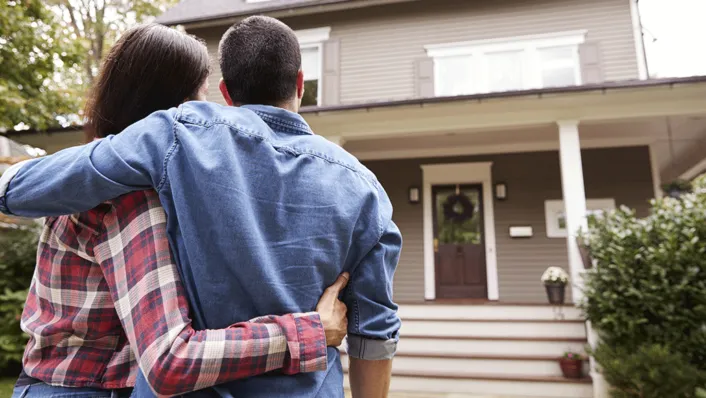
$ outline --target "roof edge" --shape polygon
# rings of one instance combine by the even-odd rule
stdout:
[[[408,2],[420,0],[312,0],[311,2],[289,5],[274,5],[248,11],[228,13],[221,15],[208,17],[164,19],[160,16],[156,18],[155,22],[166,25],[182,25],[188,29],[193,29],[226,25],[233,23],[235,19],[255,15],[266,15],[279,18],[300,15],[315,14],[348,9],[361,8],[383,5]]]
[[[500,92],[466,95],[437,97],[419,98],[400,100],[372,102],[314,107],[305,107],[300,110],[300,114],[312,114],[325,112],[391,107],[410,105],[418,105],[465,101],[510,98],[536,95],[561,94],[621,89],[655,87],[662,86],[672,86],[681,84],[706,83],[706,74],[698,76],[620,81],[572,86]]]

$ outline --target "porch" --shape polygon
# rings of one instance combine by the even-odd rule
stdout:
[[[577,309],[570,304],[580,301],[583,267],[574,233],[587,226],[586,213],[625,205],[646,216],[650,199],[662,195],[661,184],[679,178],[691,178],[706,168],[706,81],[658,82],[651,81],[625,86],[584,87],[561,91],[524,92],[343,107],[315,111],[305,115],[314,130],[346,148],[374,172],[389,195],[395,210],[393,218],[404,235],[404,246],[395,279],[394,292],[403,322],[398,356],[393,363],[392,392],[429,397],[605,397],[605,381],[587,364],[584,371],[592,376],[576,380],[564,379],[557,360],[565,351],[582,351],[595,337]],[[540,277],[548,266],[562,266],[570,275],[574,287],[567,291],[567,306],[550,307]],[[465,220],[449,220],[456,216],[447,212],[449,197],[466,196],[471,208]]]

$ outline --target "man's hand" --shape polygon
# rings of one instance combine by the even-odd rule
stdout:
[[[338,299],[339,294],[348,283],[349,277],[349,273],[342,273],[334,283],[325,290],[316,307],[316,312],[318,312],[325,331],[327,346],[336,347],[340,346],[347,333],[348,320],[347,319],[347,306]]]

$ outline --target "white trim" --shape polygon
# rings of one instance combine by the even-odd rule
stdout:
[[[696,177],[705,171],[706,171],[706,158],[705,158],[679,176],[679,179],[690,180]]]
[[[659,160],[656,152],[656,148],[654,144],[649,144],[649,154],[651,170],[652,178],[654,193],[654,197],[659,199],[663,197],[663,192],[661,188],[662,183],[661,180],[661,174],[659,166]]]
[[[558,228],[558,219],[561,214],[565,212],[565,204],[563,200],[545,200],[545,213],[546,235],[549,238],[567,238],[568,234],[567,229]],[[616,202],[614,198],[606,198],[602,199],[586,199],[586,214],[589,214],[594,211],[614,210],[616,207]]]
[[[322,104],[323,75],[324,74],[323,67],[323,44],[320,42],[318,43],[300,44],[300,49],[305,49],[316,48],[317,50],[318,61],[319,69],[319,74],[317,88],[317,106],[321,106]],[[306,74],[305,77],[305,82],[306,80]]]
[[[365,151],[350,150],[350,152],[360,160],[403,159],[433,157],[449,157],[469,155],[496,154],[553,151],[559,151],[558,141],[537,141],[539,142],[517,143],[490,145],[445,147],[417,149],[373,150]],[[654,141],[646,138],[616,138],[612,139],[592,140],[584,140],[580,143],[582,148],[606,148],[644,146],[650,145]]]
[[[585,41],[586,30],[579,31],[560,32],[536,35],[440,44],[424,46],[428,56],[433,57],[434,67],[435,96],[481,93],[498,91],[540,88],[545,86],[542,77],[543,71],[567,68],[572,68],[574,73],[572,85],[578,85],[582,84],[581,77],[578,45]],[[516,87],[490,87],[490,57],[494,54],[513,51],[517,58],[516,62],[521,69],[521,83]],[[442,84],[449,76],[450,71],[445,71],[444,67],[448,62],[463,63],[454,67],[467,69],[467,75],[473,75],[474,79],[467,81],[465,85],[457,82],[451,90],[447,84]],[[561,47],[573,50],[566,60],[556,60],[550,64],[543,63],[541,54],[543,50],[557,47]]]
[[[319,44],[329,39],[331,30],[331,27],[320,27],[322,28],[307,29],[294,31],[298,39],[300,46],[305,46],[309,44]]]
[[[494,52],[518,50],[522,50],[528,47],[549,47],[575,45],[582,44],[585,40],[585,36],[588,30],[575,30],[573,31],[557,32],[541,34],[510,37],[479,40],[438,44],[424,46],[428,56],[433,57],[439,57],[463,55],[471,55],[475,52],[485,52],[490,51]]]
[[[442,184],[458,184],[481,183],[483,192],[484,234],[486,257],[487,283],[487,294],[489,300],[499,300],[499,294],[494,213],[494,203],[491,170],[492,162],[480,162],[478,163],[459,163],[422,165],[423,177],[423,231],[425,299],[432,300],[436,299],[435,282],[435,264],[433,226],[432,191],[432,186]]]
[[[647,63],[645,55],[644,41],[638,6],[638,0],[627,0],[630,4],[630,8],[635,46],[637,66],[638,66],[638,78],[644,80],[648,78],[648,72]]]
[[[560,149],[559,153],[563,199],[565,206],[565,213],[567,233],[567,246],[568,262],[571,274],[573,302],[577,304],[581,302],[583,297],[583,277],[584,267],[582,257],[576,239],[578,233],[587,229],[587,210],[579,133],[578,120],[557,121]]]

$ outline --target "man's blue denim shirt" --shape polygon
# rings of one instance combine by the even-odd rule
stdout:
[[[199,328],[217,329],[261,315],[313,311],[323,291],[344,270],[352,274],[343,298],[349,309],[349,356],[365,359],[389,359],[395,354],[400,324],[396,305],[392,300],[392,282],[402,243],[400,232],[392,220],[392,204],[374,175],[343,149],[313,133],[301,116],[283,109],[265,106],[226,107],[207,102],[190,102],[171,110],[156,112],[117,135],[80,147],[70,148],[44,158],[31,160],[8,170],[0,181],[0,211],[28,217],[63,215],[89,210],[102,202],[135,190],[155,188],[167,213],[169,239],[187,290],[195,324]],[[343,397],[343,373],[337,349],[329,348],[328,371],[290,376],[271,374],[226,384],[222,387],[238,397]]]

